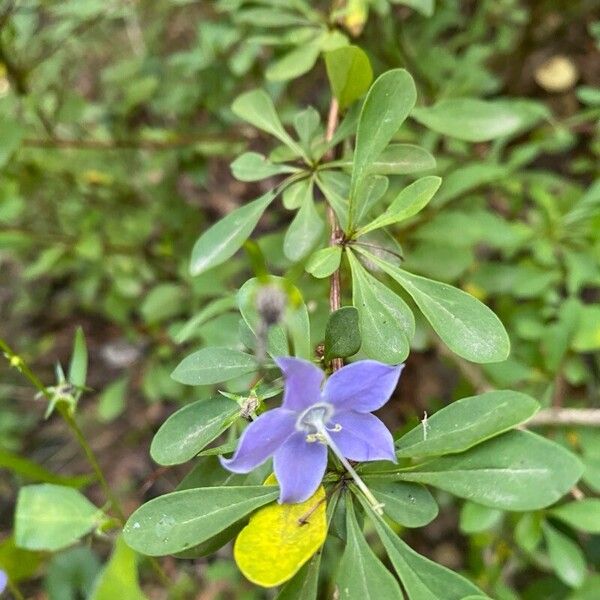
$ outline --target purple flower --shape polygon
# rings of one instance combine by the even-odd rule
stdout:
[[[304,502],[315,492],[323,478],[327,464],[328,445],[354,477],[354,472],[347,459],[355,461],[396,460],[392,436],[383,423],[371,413],[384,405],[394,391],[403,366],[391,366],[372,360],[359,361],[346,366],[331,375],[322,387],[324,373],[310,362],[298,358],[282,357],[275,360],[284,375],[285,383],[283,403],[281,407],[265,412],[245,429],[232,459],[221,458],[222,465],[235,473],[248,473],[273,456],[274,460],[274,471],[280,486],[280,503]],[[362,489],[365,484],[357,482]]]
[[[3,592],[7,584],[7,576],[5,572],[1,570],[0,571],[0,594]]]

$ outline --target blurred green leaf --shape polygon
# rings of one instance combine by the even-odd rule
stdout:
[[[550,511],[550,515],[557,518],[578,530],[590,533],[596,534],[600,533],[600,499],[596,498],[587,498],[576,501],[567,503],[555,508]]]
[[[73,351],[69,367],[68,380],[70,383],[78,388],[82,388],[85,386],[87,373],[88,361],[88,353],[84,333],[82,328],[78,327],[75,333]]]
[[[233,256],[251,234],[265,210],[274,199],[274,192],[268,192],[259,198],[233,211],[210,227],[196,242],[192,251],[190,273],[195,276],[223,263]]]
[[[325,53],[325,61],[327,73],[333,94],[338,101],[340,109],[344,110],[368,91],[373,79],[373,73],[369,59],[365,52],[359,47],[350,45]]]
[[[42,550],[53,551],[67,547],[98,526],[105,518],[103,512],[88,501],[86,497],[73,488],[49,484],[24,486],[19,493],[15,516],[15,542],[18,547],[30,550]]]
[[[569,586],[576,588],[581,587],[587,574],[587,569],[584,554],[577,544],[568,537],[545,522],[543,529],[551,564],[559,579]]]
[[[113,600],[118,597],[128,600],[146,600],[147,596],[143,593],[138,580],[136,553],[128,547],[120,535],[116,541],[113,552],[108,562],[96,580],[89,600]]]
[[[541,120],[548,118],[549,114],[548,110],[543,104],[524,100],[502,100],[490,101],[471,98],[444,99],[431,107],[419,107],[414,109],[411,114],[413,118],[430,129],[448,136],[471,142],[481,142],[512,135],[531,127]]]

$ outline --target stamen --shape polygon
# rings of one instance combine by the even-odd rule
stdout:
[[[342,430],[342,428],[341,424],[337,423],[331,428],[326,427],[327,430],[331,432],[338,432]]]

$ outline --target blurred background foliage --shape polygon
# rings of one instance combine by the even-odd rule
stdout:
[[[445,353],[420,323],[397,402],[388,404],[386,419],[399,430],[458,397],[500,386],[530,392],[546,406],[593,408],[600,405],[600,67],[600,13],[594,0],[472,0],[356,2],[357,12],[337,15],[328,2],[316,2],[287,21],[275,9],[242,0],[3,0],[0,4],[0,319],[2,336],[18,349],[46,382],[51,380],[55,361],[67,362],[76,325],[84,327],[90,354],[89,392],[81,399],[82,424],[108,472],[111,483],[130,508],[172,486],[177,477],[153,467],[146,451],[153,432],[178,405],[212,391],[178,385],[168,376],[188,346],[238,344],[239,319],[231,296],[248,275],[245,257],[235,257],[220,268],[192,279],[188,273],[189,252],[200,230],[269,186],[269,182],[245,183],[234,180],[228,165],[244,148],[268,152],[270,141],[235,118],[229,104],[242,91],[263,85],[275,99],[284,121],[310,103],[325,117],[330,94],[321,53],[351,38],[368,53],[375,73],[404,65],[416,79],[421,106],[462,97],[519,99],[537,119],[514,135],[491,143],[460,141],[465,126],[457,119],[443,137],[411,122],[398,140],[425,146],[438,160],[434,171],[445,179],[434,201],[398,235],[407,269],[460,286],[493,307],[509,331],[513,350],[508,362],[478,367]],[[87,589],[109,548],[100,542],[51,557],[15,550],[10,535],[15,493],[20,484],[86,471],[59,422],[43,420],[44,406],[7,366],[0,385],[0,568],[13,568],[33,598],[68,599]],[[578,600],[599,597],[599,576],[589,575],[577,592],[540,543],[543,515],[504,514],[468,504],[461,506],[439,494],[443,514],[428,527],[409,534],[416,550],[468,575],[499,598]],[[243,582],[226,553],[211,561],[166,561],[174,585],[168,597],[224,598],[263,598]],[[327,313],[325,284],[288,267],[279,226],[290,220],[285,210],[277,208],[260,221],[257,239],[273,271],[293,279],[310,307],[315,340],[322,340]],[[587,467],[583,483],[591,494],[600,492],[600,435],[591,427],[539,427],[582,456]],[[600,539],[561,527],[558,540],[579,539],[589,566],[600,563]],[[394,177],[389,194],[405,185],[408,177]],[[284,3],[293,12],[303,2]]]

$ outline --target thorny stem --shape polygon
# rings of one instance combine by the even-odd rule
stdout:
[[[341,306],[341,295],[340,272],[339,268],[331,275],[330,282],[330,292],[329,299],[330,313],[338,310]],[[330,204],[327,204],[327,215],[331,233],[329,243],[332,248],[339,244],[343,234],[340,228],[334,211]],[[332,98],[330,105],[327,123],[326,136],[326,141],[331,142],[338,123],[339,113],[339,107],[337,99]],[[343,360],[335,357],[332,361],[332,368],[334,372],[343,366]],[[332,155],[332,149],[328,152]]]

